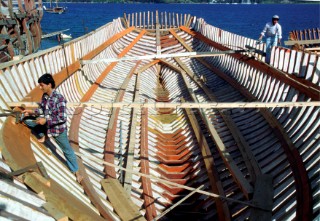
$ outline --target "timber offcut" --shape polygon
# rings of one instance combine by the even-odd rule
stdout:
[[[319,72],[320,58],[316,53],[277,47],[272,50],[270,64],[265,63],[265,44],[256,44],[255,40],[219,29],[199,18],[186,14],[147,11],[124,15],[90,33],[59,46],[17,60],[0,64],[0,217],[9,220],[149,220],[284,220],[314,220],[319,218],[319,111],[320,101]],[[76,177],[67,168],[64,156],[59,147],[51,138],[41,144],[27,127],[20,122],[15,106],[35,107],[43,95],[36,80],[45,73],[52,73],[58,90],[68,100],[68,132],[70,142],[78,158],[82,181],[78,183]]]

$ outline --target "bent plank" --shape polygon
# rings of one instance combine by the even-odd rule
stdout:
[[[139,209],[131,200],[127,194],[124,189],[120,184],[117,179],[110,178],[106,178],[108,179],[101,180],[101,184],[115,210],[122,220],[134,220],[141,221],[145,220],[142,214],[139,213]]]

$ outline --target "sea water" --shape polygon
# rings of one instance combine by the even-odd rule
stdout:
[[[258,38],[265,24],[270,21],[272,16],[276,14],[280,16],[279,22],[282,26],[283,32],[283,41],[287,41],[289,32],[293,30],[300,30],[320,27],[320,4],[132,4],[98,3],[60,3],[60,5],[68,8],[66,13],[60,14],[52,14],[44,12],[43,18],[41,22],[42,32],[47,33],[68,29],[70,30],[64,33],[72,35],[73,39],[81,36],[94,30],[118,17],[122,17],[124,13],[129,14],[135,12],[140,12],[155,11],[171,13],[188,14],[204,19],[208,23],[224,30],[254,39]],[[42,50],[59,44],[56,38],[43,40],[41,46]]]

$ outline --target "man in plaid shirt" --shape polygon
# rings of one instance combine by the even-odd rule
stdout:
[[[26,125],[32,128],[38,137],[39,142],[45,142],[45,134],[47,133],[48,137],[53,137],[59,146],[62,150],[66,158],[67,164],[71,172],[75,174],[79,182],[80,182],[82,178],[78,171],[78,166],[76,156],[73,149],[70,145],[67,134],[67,120],[66,105],[67,101],[59,92],[55,90],[55,83],[53,78],[51,74],[43,74],[38,80],[40,88],[43,92],[42,101],[41,99],[40,107],[33,110],[24,110],[23,112],[26,117],[24,121]]]
[[[60,134],[67,130],[66,119],[67,121],[66,106],[66,101],[64,97],[59,93],[55,90],[53,90],[51,95],[50,96],[46,93],[43,94],[42,99],[40,104],[40,108],[35,109],[33,113],[37,116],[40,116],[45,118],[47,127],[47,131],[48,137],[56,137]],[[44,87],[46,86],[41,86]]]

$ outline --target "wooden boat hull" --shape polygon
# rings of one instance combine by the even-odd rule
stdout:
[[[256,45],[254,40],[227,32],[206,23],[202,19],[187,15],[146,12],[126,15],[113,21],[93,32],[65,44],[5,65],[1,66],[1,108],[7,109],[18,104],[35,105],[42,95],[36,83],[39,76],[46,72],[52,73],[59,91],[68,99],[68,124],[70,141],[79,158],[80,171],[84,178],[80,186],[63,163],[63,155],[52,141],[42,145],[20,124],[15,124],[12,118],[1,119],[2,134],[1,138],[2,170],[5,174],[22,169],[41,160],[50,179],[46,179],[39,171],[24,171],[18,181],[38,194],[39,199],[33,209],[35,214],[47,218],[68,217],[74,220],[84,219],[91,220],[151,220],[155,219],[178,220],[271,220],[312,220],[317,214],[316,210],[317,184],[319,180],[317,174],[319,129],[319,76],[315,67],[320,62],[317,56],[303,54],[283,48],[274,48],[270,65],[263,63],[264,57],[259,52],[265,45]],[[246,48],[246,44],[258,49],[254,51],[237,51],[230,54],[226,51]],[[23,150],[28,160],[24,165],[18,149]],[[204,52],[190,57],[179,56],[188,52]],[[23,135],[19,143],[13,139],[19,132]],[[10,189],[16,188],[9,180],[5,184]],[[28,203],[21,199],[26,210],[31,208]],[[8,210],[7,214],[21,215],[16,211]],[[114,185],[115,192],[106,185]],[[313,62],[305,63],[306,56]],[[48,147],[57,151],[53,153]]]

